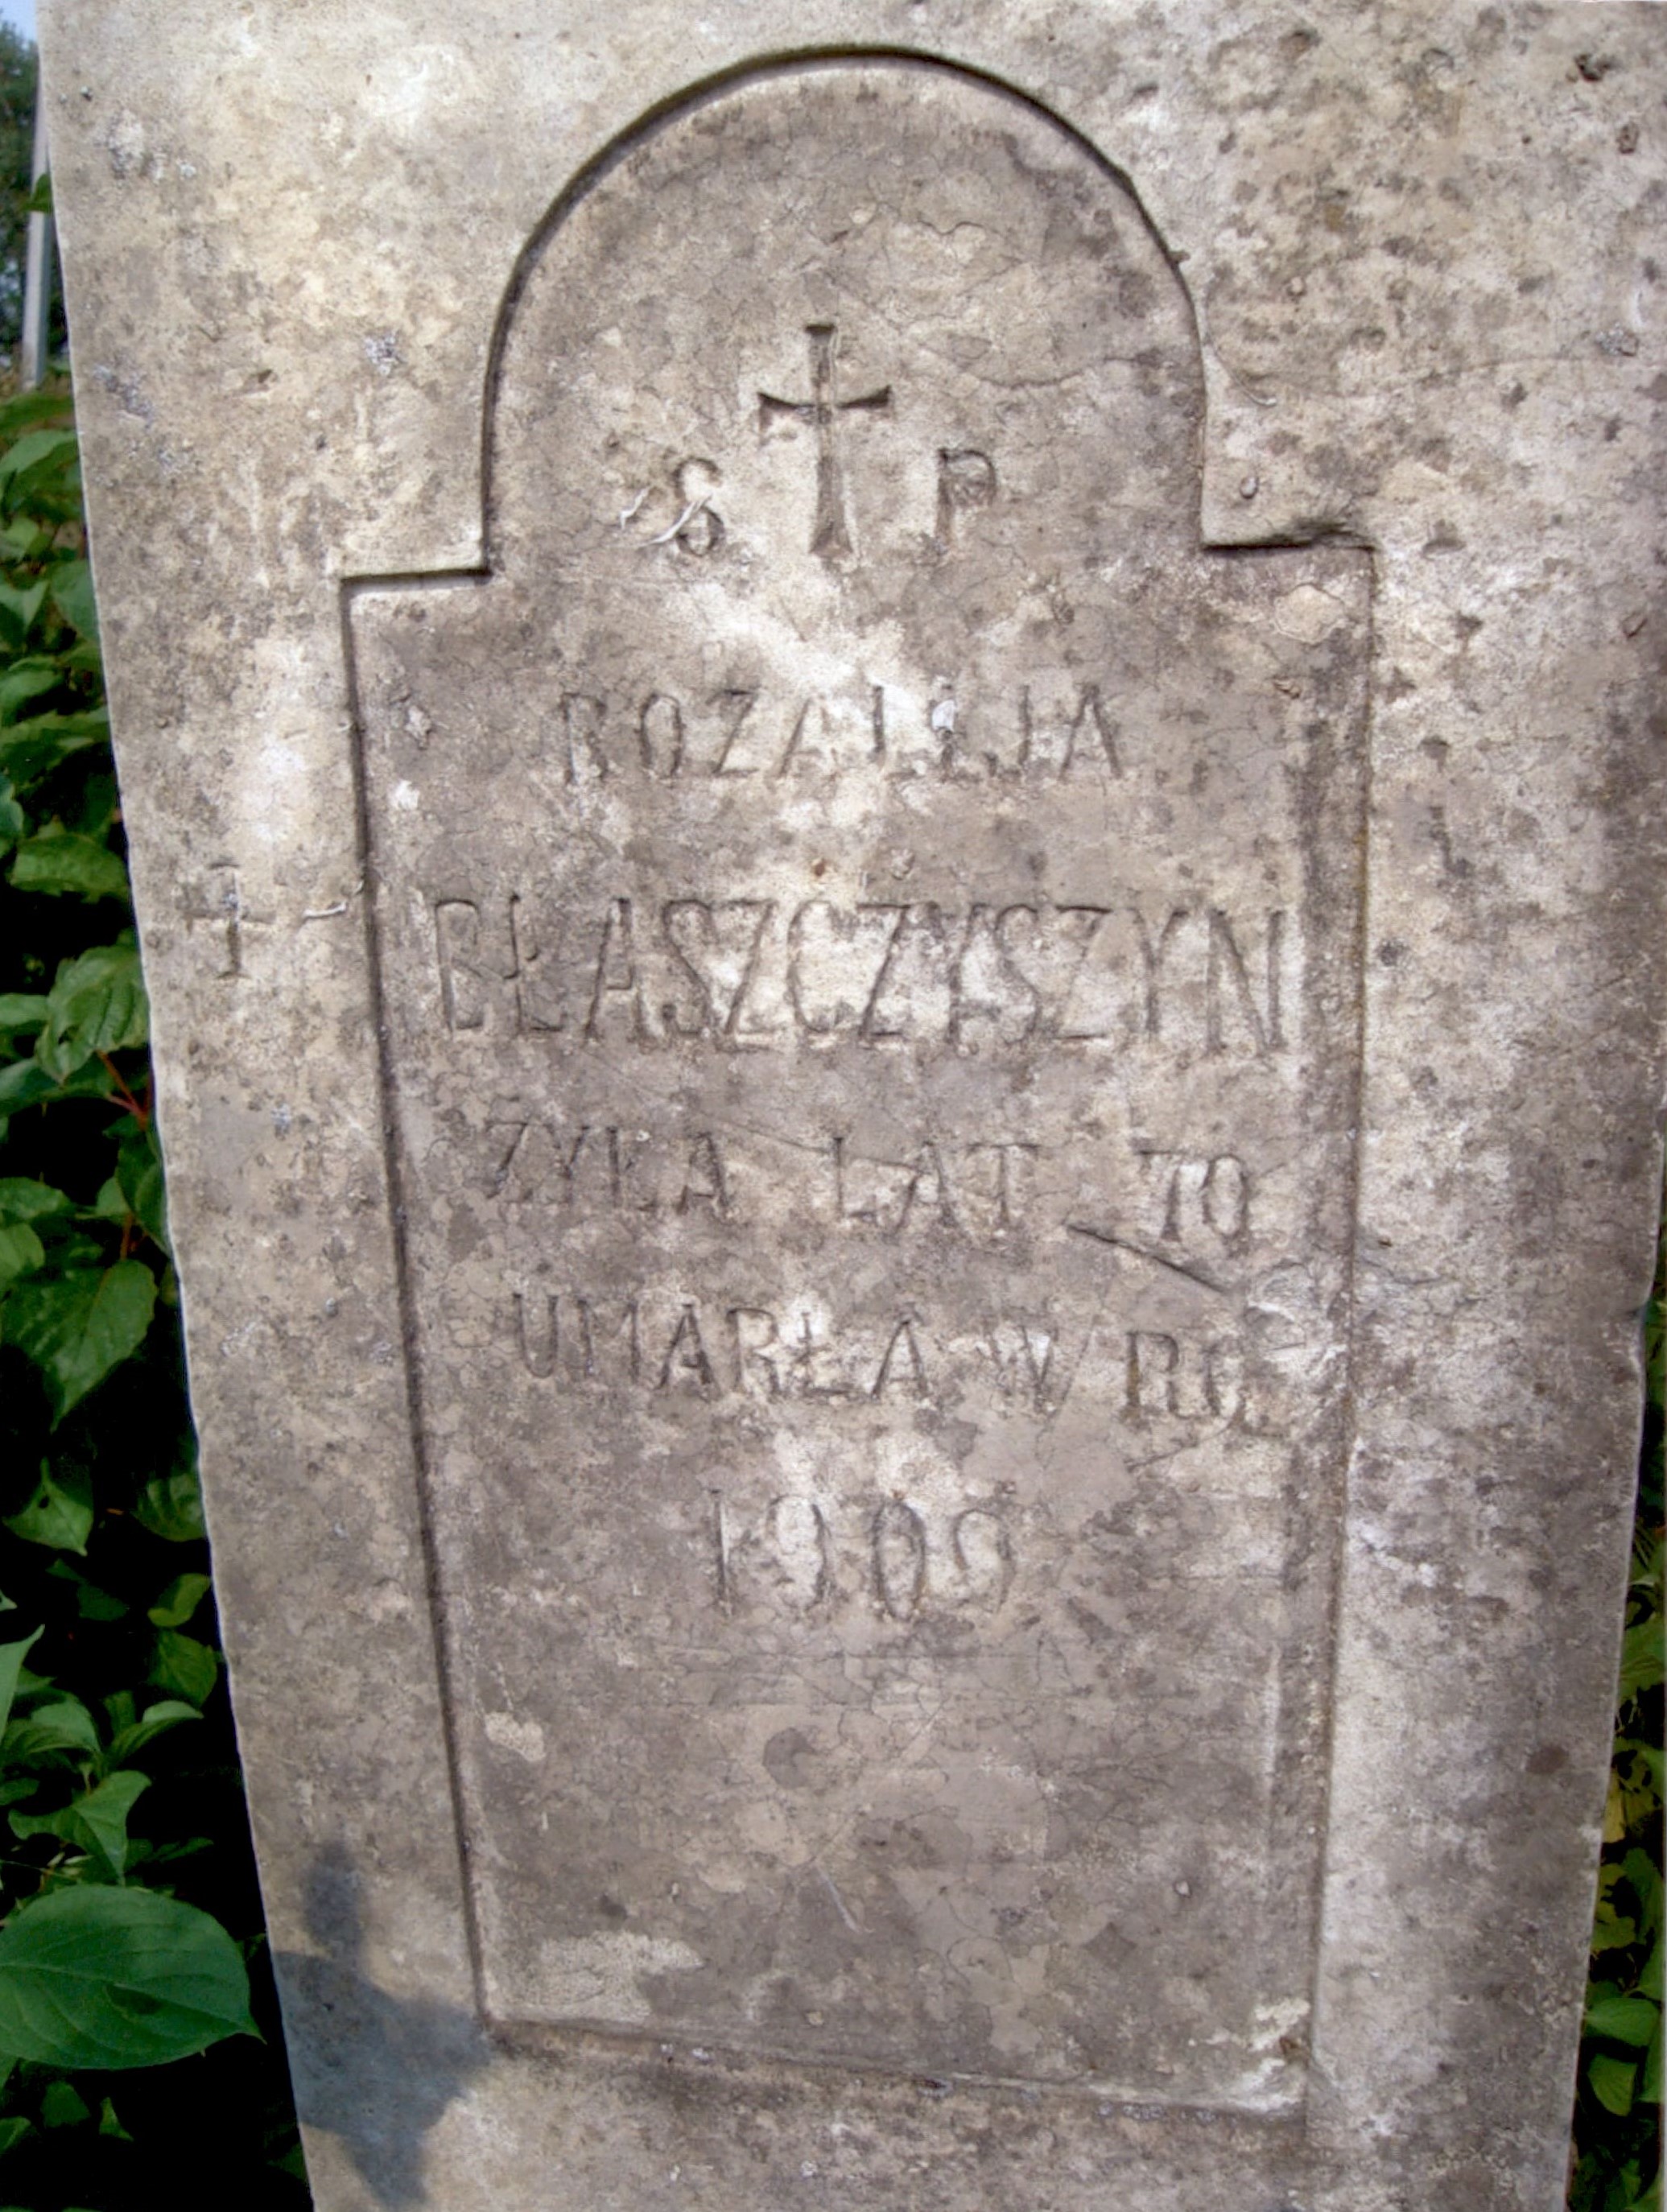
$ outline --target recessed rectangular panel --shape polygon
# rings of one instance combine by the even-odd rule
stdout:
[[[492,386],[489,575],[359,589],[350,605],[417,1385],[484,1993],[493,2015],[830,2061],[1273,2109],[1300,2097],[1320,1834],[1355,1111],[1367,556],[1346,550],[1208,552],[1196,541],[1202,373],[1186,296],[1127,187],[1071,136],[1011,97],[945,72],[882,63],[784,70],[681,111],[557,210],[524,264]]]

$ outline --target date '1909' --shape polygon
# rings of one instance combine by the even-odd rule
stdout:
[[[1003,1604],[1015,1574],[1010,1532],[999,1512],[986,1505],[972,1505],[952,1515],[934,1514],[893,1495],[873,1505],[839,1507],[807,1496],[777,1496],[756,1519],[739,1516],[721,1492],[711,1492],[711,1533],[715,1596],[722,1611],[757,1601],[798,1613],[855,1601],[897,1621],[908,1620],[934,1604],[995,1611]]]

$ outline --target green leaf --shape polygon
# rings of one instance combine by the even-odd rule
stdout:
[[[71,714],[46,714],[0,730],[0,770],[15,781],[21,791],[80,751],[109,743],[108,709],[100,708]]]
[[[206,1534],[198,1480],[194,1464],[187,1463],[147,1482],[138,1494],[134,1516],[149,1532],[165,1540],[177,1543],[202,1540]]]
[[[8,1816],[14,1832],[23,1840],[41,1833],[52,1834],[88,1852],[94,1863],[94,1871],[105,1879],[119,1883],[125,1871],[129,1845],[125,1826],[135,1803],[149,1784],[148,1777],[130,1769],[113,1774],[62,1808],[40,1814],[12,1814]]]
[[[79,779],[79,798],[71,812],[62,815],[65,828],[103,841],[119,817],[119,793],[114,775],[90,769]]]
[[[36,1045],[35,1057],[50,1073],[64,1079],[93,1056],[143,1044],[148,1038],[148,1011],[137,946],[128,937],[114,944],[96,947],[60,965],[49,997],[48,1021]]]
[[[189,1722],[200,1722],[203,1717],[195,1706],[178,1700],[161,1700],[147,1708],[141,1718],[118,1729],[102,1763],[106,1769],[115,1770],[171,1728]]]
[[[106,2096],[101,2102],[98,2130],[99,2136],[130,2142],[133,2140],[132,2136],[121,2124],[116,2113],[112,2099]]]
[[[145,1231],[165,1253],[170,1251],[167,1232],[166,1194],[162,1165],[155,1139],[154,1121],[142,1127],[133,1126],[124,1134],[118,1157],[116,1179],[131,1211]]]
[[[1646,1997],[1615,1996],[1599,1999],[1590,2005],[1585,2016],[1585,2032],[1639,2047],[1648,2045],[1660,2018],[1658,2008]]]
[[[210,1589],[210,1577],[200,1573],[184,1573],[173,1578],[148,1612],[148,1619],[159,1627],[171,1629],[184,1627]]]
[[[1619,1697],[1621,1703],[1664,1680],[1664,1655],[1667,1639],[1667,1620],[1659,1613],[1625,1631],[1620,1678]]]
[[[27,470],[19,469],[9,484],[0,485],[5,507],[15,514],[27,514],[40,521],[55,511],[60,522],[68,520],[79,510],[81,482],[78,451],[72,447],[62,447],[37,455]]]
[[[58,564],[51,580],[51,595],[60,613],[78,633],[97,641],[98,627],[90,564],[85,558]]]
[[[71,419],[71,400],[65,392],[35,391],[18,393],[0,404],[0,447],[17,437],[29,426],[45,422],[61,425]]]
[[[70,2082],[60,2080],[48,2084],[42,2099],[41,2115],[43,2124],[49,2129],[82,2124],[91,2118],[91,2110]]]
[[[14,2117],[0,2120],[0,2157],[3,2156],[33,2131],[33,2124],[26,2118]],[[6,2208],[6,2212],[22,2212],[22,2208]]]
[[[44,1632],[44,1628],[39,1628],[27,1638],[19,1642],[0,1647],[0,1733],[3,1731],[9,1719],[12,1705],[17,1691],[20,1673],[26,1656]]]
[[[218,1677],[218,1655],[210,1646],[166,1627],[158,1631],[148,1681],[200,1707],[211,1694]]]
[[[67,1581],[75,1588],[78,1619],[109,1622],[126,1617],[131,1609],[128,1603],[95,1585],[64,1559],[58,1559],[47,1571],[50,1578]]]
[[[1636,1940],[1636,1923],[1630,1918],[1616,1916],[1611,1911],[1606,1916],[1601,1911],[1595,1924],[1591,1948],[1595,1956],[1610,1949],[1629,1946]]]
[[[27,1225],[0,1226],[0,1297],[3,1295],[15,1281],[41,1267],[46,1255],[38,1236]]]
[[[105,1255],[98,1239],[84,1235],[70,1222],[52,1222],[42,1225],[42,1240],[47,1249],[46,1271],[56,1279],[68,1271],[79,1267],[100,1268]]]
[[[35,2063],[79,2069],[157,2065],[193,2054],[231,2035],[259,2033],[250,2015],[247,1974],[231,1936],[208,1914],[149,1890],[101,1887],[63,1888],[32,1900],[0,1929],[0,2049]]]
[[[1664,1796],[1664,1773],[1667,1767],[1667,1748],[1642,1741],[1624,1740],[1617,1742],[1615,1748],[1617,1758],[1625,1753],[1635,1764],[1632,1788],[1646,1790],[1653,1800],[1655,1808],[1659,1808]]]
[[[56,1083],[35,1060],[19,1060],[0,1069],[0,1118],[10,1115],[30,1105],[68,1098],[109,1097],[115,1087],[112,1075],[101,1062],[90,1063],[63,1084]]]
[[[9,779],[0,775],[0,851],[23,836],[27,827],[27,818],[15,797]]]
[[[0,1338],[25,1352],[43,1371],[58,1420],[141,1344],[149,1328],[156,1300],[156,1279],[141,1261],[128,1259],[102,1271],[78,1267],[55,1279],[31,1279],[15,1288],[0,1311]]]
[[[214,1838],[198,1837],[154,1847],[145,1847],[145,1863],[152,1866],[172,1864],[215,1848]],[[137,1864],[139,1846],[135,1847],[135,1861]]]
[[[1658,1933],[1651,1952],[1638,1976],[1635,1989],[1637,1995],[1652,1999],[1659,2005],[1664,2000],[1664,1939]]]
[[[44,577],[27,588],[18,588],[0,579],[0,642],[16,648],[23,644],[45,602],[48,586]],[[0,475],[3,475],[4,457],[0,457]]]
[[[0,1115],[9,1115],[33,1104],[61,1095],[60,1086],[38,1063],[32,1060],[18,1061],[0,1070]]]
[[[29,657],[15,661],[0,674],[0,723],[9,722],[17,708],[57,687],[63,680],[62,672],[57,659],[42,657]]]
[[[0,994],[0,1031],[10,1036],[45,1027],[48,1013],[48,1002],[44,995],[9,993]]]
[[[0,453],[0,483],[3,483],[38,466],[44,460],[64,461],[75,458],[76,434],[73,429],[44,428],[26,432]]]
[[[88,1851],[100,1870],[119,1883],[125,1872],[129,1850],[127,1822],[137,1800],[150,1784],[148,1777],[131,1770],[124,1770],[106,1778],[51,1818],[57,1823],[52,1832]],[[10,1817],[14,1827],[29,1816],[13,1814]]]
[[[1605,2109],[1621,2118],[1631,2112],[1637,2066],[1601,2053],[1594,2055],[1588,2063],[1587,2074],[1594,2094]],[[0,1931],[0,1943],[3,1943],[4,1931]]]
[[[20,1177],[0,1177],[0,1223],[21,1223],[70,1214],[74,1211],[74,1203],[68,1194],[40,1181]]]
[[[52,823],[17,847],[9,879],[17,890],[45,894],[74,894],[90,898],[114,897],[126,902],[129,895],[127,871],[122,858],[98,840]]]
[[[1629,1883],[1642,1908],[1644,1926],[1658,1931],[1662,1924],[1664,1880],[1650,1852],[1636,1847],[1627,1852],[1621,1864],[1622,1877]]]
[[[41,432],[22,439],[0,459],[0,504],[9,515],[27,511],[37,520],[47,507],[56,508],[65,520],[79,504],[79,469],[75,433]],[[21,463],[17,458],[33,446],[34,449]]]
[[[94,1717],[78,1699],[61,1698],[11,1722],[0,1738],[0,1765],[22,1765],[44,1758],[55,1761],[61,1757],[97,1756],[100,1746]]]
[[[131,1218],[131,1211],[118,1182],[113,1175],[102,1183],[87,1217],[119,1224],[125,1224]]]
[[[24,1541],[84,1555],[86,1541],[93,1526],[94,1516],[90,1481],[84,1471],[67,1463],[58,1474],[46,1460],[41,1462],[38,1487],[27,1505],[21,1512],[5,1519],[3,1525]]]

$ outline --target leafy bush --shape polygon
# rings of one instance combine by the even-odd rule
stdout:
[[[1571,2212],[1661,2212],[1660,2122],[1663,2090],[1663,1680],[1664,1677],[1663,1520],[1664,1433],[1667,1429],[1667,1228],[1664,1224],[1654,1289],[1646,1317],[1646,1404],[1637,1525],[1619,1688],[1619,1710],[1607,1808],[1575,2124],[1577,2159],[1570,2196]]]
[[[77,448],[67,394],[48,392],[0,405],[0,2199],[50,2207],[167,2203],[297,2212],[307,2201],[288,2092],[216,1632],[146,1054],[147,1009],[134,931],[81,512]]]

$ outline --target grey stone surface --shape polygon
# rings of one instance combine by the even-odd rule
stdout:
[[[44,43],[89,492],[222,1613],[317,2197],[325,2209],[850,2205],[1546,2212],[1560,2199],[1629,1509],[1663,1067],[1658,268],[1664,32],[1649,6],[1257,9],[925,4],[223,8],[52,0]]]

